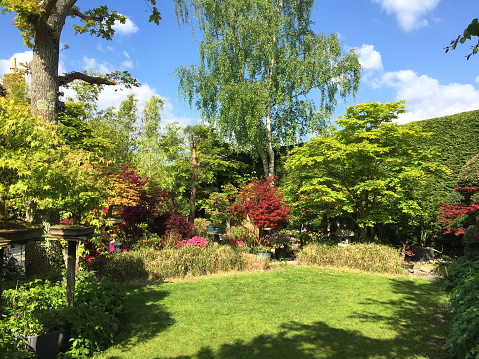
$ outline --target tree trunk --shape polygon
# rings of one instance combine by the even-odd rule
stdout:
[[[262,149],[258,150],[258,152],[261,159],[263,165],[263,169],[265,178],[267,178],[269,175],[269,169],[268,158],[264,150]]]
[[[268,159],[268,172],[265,178],[269,177],[274,176],[275,162],[275,157],[272,142],[272,137],[271,120],[270,109],[267,115],[266,122],[266,126],[267,136],[266,143]]]
[[[45,22],[40,21],[36,27],[33,51],[33,58],[31,64],[31,106],[33,113],[41,116],[49,122],[56,122],[58,111],[57,100],[58,102],[58,72],[59,50],[59,39],[56,39],[54,33]]]
[[[193,224],[194,224],[195,214],[196,191],[196,188],[198,180],[198,168],[199,166],[197,160],[197,151],[196,144],[193,140],[192,143],[192,170],[193,170],[191,182],[190,201],[190,210],[188,218],[188,223]]]
[[[54,1],[50,0],[44,2],[46,13],[33,21],[34,27],[33,58],[31,64],[31,104],[32,112],[43,117],[50,122],[54,122],[57,120],[58,108],[58,73],[59,51],[60,37],[65,21],[66,16],[77,0],[60,0]]]
[[[368,237],[367,233],[368,227],[364,226],[359,228],[359,241],[362,243],[367,243],[368,241]]]
[[[274,83],[273,85],[273,76],[275,64],[275,56],[276,48],[277,44],[276,33],[273,33],[272,40],[273,45],[272,50],[269,67],[268,81],[268,85],[270,93],[269,103],[266,108],[266,121],[265,125],[266,135],[266,143],[267,161],[265,161],[266,157],[263,160],[263,165],[265,169],[265,178],[269,177],[274,176],[275,157],[272,142],[272,126],[271,113],[272,109],[271,102],[271,95],[273,92]],[[278,0],[278,8],[277,10],[278,22],[281,17],[282,10],[283,6],[283,0]]]
[[[41,247],[38,243],[34,241],[29,241],[25,246],[25,270],[27,276],[38,275],[43,275],[47,273],[51,270],[51,266],[47,256],[47,254],[43,247]]]

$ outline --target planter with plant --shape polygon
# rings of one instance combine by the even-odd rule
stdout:
[[[212,192],[203,206],[207,215],[212,223],[207,228],[207,233],[217,234],[221,234],[225,233],[225,228],[230,229],[230,221],[232,217],[230,210],[230,208],[236,200],[238,194],[238,190],[231,184],[228,184],[222,187],[222,192]]]
[[[15,357],[22,358],[30,357],[26,350],[29,342],[32,347],[36,341],[38,357],[52,358],[56,356],[44,356],[47,352],[51,354],[53,344],[48,344],[48,349],[42,346],[46,341],[56,336],[56,343],[63,338],[63,346],[61,350],[65,353],[64,357],[73,358],[83,358],[105,349],[112,344],[114,335],[119,329],[121,323],[120,319],[124,317],[124,296],[119,286],[107,281],[95,282],[90,272],[77,277],[77,287],[78,303],[73,307],[65,307],[65,291],[62,282],[55,282],[36,280],[21,284],[16,287],[5,290],[4,305],[0,322],[0,357],[11,358]],[[24,356],[14,356],[21,349]]]
[[[16,348],[26,351],[33,351],[41,358],[54,358],[59,352],[63,343],[65,334],[64,325],[65,323],[60,312],[59,308],[64,306],[60,299],[65,296],[61,286],[56,286],[49,282],[43,282],[40,280],[36,280],[20,285],[17,284],[16,288],[6,291],[5,300],[5,307],[3,310],[3,320],[0,324],[0,330],[4,338],[4,345],[8,346],[9,343],[16,343]]]

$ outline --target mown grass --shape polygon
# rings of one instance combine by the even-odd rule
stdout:
[[[442,358],[441,348],[447,330],[442,313],[446,302],[439,283],[396,277],[338,271],[316,267],[297,267],[287,266],[279,271],[223,276],[184,282],[127,286],[128,318],[113,347],[95,358],[142,358],[213,359],[220,358],[251,359],[282,358]]]

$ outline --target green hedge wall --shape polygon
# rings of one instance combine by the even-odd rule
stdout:
[[[450,188],[456,185],[458,175],[465,164],[473,157],[479,153],[479,110],[476,110],[457,114],[420,121],[416,122],[424,131],[433,133],[433,135],[426,140],[426,145],[437,146],[441,154],[440,158],[443,163],[452,170],[452,174],[446,181],[445,185]]]

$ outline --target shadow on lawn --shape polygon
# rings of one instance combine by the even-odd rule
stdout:
[[[163,289],[161,285],[156,284],[154,285],[148,285],[136,286],[127,292],[127,308],[129,308],[125,322],[125,329],[121,331],[115,341],[116,343],[121,345],[125,351],[130,349],[133,346],[141,342],[150,340],[175,323],[170,313],[158,303],[166,297],[169,293]]]
[[[445,342],[447,331],[447,320],[445,304],[441,302],[440,295],[443,289],[441,282],[431,282],[427,283],[409,280],[391,279],[392,291],[398,297],[387,301],[381,301],[370,298],[364,304],[364,311],[354,313],[350,316],[365,322],[373,322],[395,331],[397,336],[394,341],[396,347],[415,348],[414,354],[430,358],[444,358],[448,357],[441,349]],[[388,315],[368,311],[368,305],[391,309]]]
[[[203,347],[195,354],[191,356],[179,356],[174,359],[226,359],[311,359],[324,358],[339,359],[353,359],[377,357],[386,358],[414,358],[416,353],[412,352],[407,346],[398,345],[396,339],[383,340],[366,337],[358,331],[333,328],[322,322],[317,322],[310,325],[292,322],[282,326],[280,332],[276,335],[260,335],[249,342],[239,341],[232,344],[223,344],[219,350],[215,351],[208,347]]]
[[[303,359],[324,358],[339,359],[380,357],[385,358],[447,358],[446,354],[441,351],[447,324],[445,320],[444,310],[436,293],[441,290],[440,284],[436,283],[425,284],[407,280],[391,279],[393,290],[398,298],[383,302],[371,299],[364,303],[364,311],[360,313],[351,313],[352,317],[364,322],[369,321],[388,330],[395,330],[396,336],[391,339],[376,339],[366,336],[358,330],[334,328],[322,322],[307,324],[292,322],[282,325],[278,334],[272,335],[261,335],[248,342],[240,341],[230,344],[223,344],[218,350],[214,350],[209,347],[200,348],[197,353],[191,356],[179,356],[174,359],[277,359],[288,358]],[[392,306],[392,315],[388,316],[372,311],[384,307]]]

